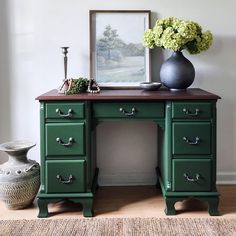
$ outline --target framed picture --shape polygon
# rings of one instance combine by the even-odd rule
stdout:
[[[150,11],[148,10],[99,10],[90,10],[90,78],[94,78],[102,88],[121,88],[125,89],[138,87],[141,82],[146,82],[150,81],[150,54],[149,50],[143,46],[143,32],[150,27]]]

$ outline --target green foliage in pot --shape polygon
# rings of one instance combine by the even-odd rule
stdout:
[[[156,46],[175,51],[181,51],[185,49],[191,54],[196,54],[208,49],[211,46],[213,38],[211,31],[202,32],[202,28],[197,22],[183,20],[173,17],[163,19],[157,20],[155,25],[153,29],[149,29],[144,32],[144,46],[148,48],[152,49]]]

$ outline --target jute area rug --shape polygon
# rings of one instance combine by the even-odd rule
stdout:
[[[25,220],[4,220],[0,221],[0,235],[3,236],[52,236],[78,236],[137,236],[176,236],[174,235],[189,236],[193,235],[196,236],[236,236],[236,219],[198,218],[96,218],[90,219],[47,219]]]

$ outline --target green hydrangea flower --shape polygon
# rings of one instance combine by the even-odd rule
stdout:
[[[180,51],[186,49],[189,53],[194,54],[200,53],[202,51],[207,50],[211,46],[213,39],[212,33],[210,31],[202,32],[202,28],[198,23],[191,21],[187,21],[172,17],[157,20],[153,29],[149,29],[144,32],[144,46],[153,50],[154,46],[161,47],[175,51]]]
[[[144,34],[144,45],[145,47],[153,49],[155,44],[155,39],[154,41],[155,37],[155,33],[150,29],[149,29],[145,31]]]

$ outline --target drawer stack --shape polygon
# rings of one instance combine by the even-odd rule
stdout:
[[[47,199],[59,199],[57,200],[69,199],[86,205],[86,201],[92,197],[91,188],[91,175],[93,171],[88,171],[91,163],[89,147],[88,130],[89,129],[90,117],[88,112],[86,112],[87,102],[55,102],[51,101],[49,102],[41,103],[41,136],[43,137],[41,140],[41,163],[42,167],[41,178],[41,190],[38,196],[39,200],[39,204],[47,204]],[[39,214],[39,217],[43,217],[48,213],[42,210]],[[89,217],[92,213],[87,210],[88,215]]]
[[[161,149],[160,154],[161,158],[159,163],[160,169],[159,178],[166,204],[165,214],[170,215],[175,215],[175,203],[192,197],[204,201],[208,202],[208,211],[210,215],[218,215],[219,194],[216,188],[216,102],[209,100],[200,100],[186,101],[182,100],[180,101],[171,101],[166,103],[166,115],[165,126],[163,129],[159,129],[160,133],[160,140],[163,140],[166,145],[160,143],[159,148]]]
[[[205,102],[173,102],[172,107],[172,133],[173,131],[172,140],[172,175],[173,191],[211,191],[213,160],[214,157],[213,152],[213,137],[212,133],[213,127],[212,122],[212,104]]]
[[[71,193],[84,192],[86,185],[86,169],[85,136],[85,120],[84,103],[46,103],[46,120],[45,129],[46,133],[45,140],[45,148],[46,154],[45,167],[45,181],[46,193],[60,193],[69,192]]]

